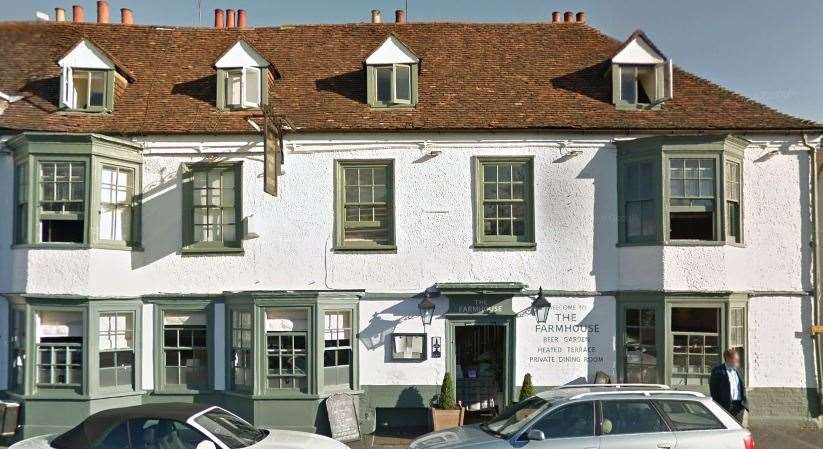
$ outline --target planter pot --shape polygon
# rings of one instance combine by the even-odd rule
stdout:
[[[444,409],[430,408],[433,431],[438,431],[462,426],[464,421],[464,408],[454,409]]]

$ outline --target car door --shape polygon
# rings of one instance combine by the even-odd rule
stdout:
[[[564,405],[551,411],[539,418],[523,432],[519,440],[527,442],[526,446],[530,449],[598,449],[598,438],[595,432],[595,409],[593,401],[583,401]],[[530,430],[537,430],[543,433],[544,440],[528,440]]]
[[[650,401],[644,400],[609,399],[598,402],[601,411],[600,436],[600,449],[674,449],[676,445],[676,439],[675,435]]]

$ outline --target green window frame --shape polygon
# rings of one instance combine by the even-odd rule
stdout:
[[[266,347],[265,362],[266,370],[264,390],[272,391],[295,390],[302,393],[308,393],[310,388],[310,366],[311,352],[310,341],[311,323],[311,310],[307,308],[269,307],[263,309]],[[282,328],[275,327],[278,319],[285,323]],[[296,326],[300,321],[300,317],[304,323],[303,327]],[[289,330],[288,323],[292,323],[296,328]],[[273,325],[268,324],[271,318]]]
[[[193,393],[210,390],[212,373],[210,351],[212,343],[209,308],[207,304],[182,307],[173,305],[159,306],[156,317],[160,359],[159,368],[156,372],[160,391],[188,392]]]
[[[617,142],[618,152],[618,183],[619,245],[744,245],[743,218],[743,152],[749,142],[732,135],[707,135],[703,136],[658,136]]]
[[[113,311],[98,314],[98,346],[99,360],[98,364],[99,376],[99,385],[100,389],[134,390],[135,368],[135,314],[129,311],[125,312]]]
[[[140,248],[140,202],[142,157],[136,144],[118,139],[94,134],[75,134],[36,132],[25,132],[8,141],[8,145],[13,148],[16,166],[15,245],[118,249],[132,250]],[[103,167],[116,168],[123,173],[129,173],[128,184],[111,205],[103,201],[107,186],[122,190],[105,182]],[[108,240],[101,235],[106,214],[115,207],[127,220],[115,222],[119,227],[119,233],[110,235]]]
[[[474,162],[475,170],[474,182],[475,186],[475,247],[535,247],[534,214],[534,182],[532,157],[477,157]]]
[[[37,390],[44,389],[61,389],[66,388],[81,392],[84,386],[84,373],[86,365],[85,354],[87,342],[85,331],[86,315],[83,310],[71,309],[38,309],[33,312],[38,327],[34,344],[36,358],[34,368],[34,384]],[[71,324],[80,323],[81,335],[71,335]],[[46,320],[47,317],[56,320],[57,324]],[[51,341],[43,341],[46,337]]]
[[[27,357],[27,339],[26,341],[27,331],[26,312],[24,308],[20,307],[10,307],[11,334],[10,357],[9,390],[19,393],[23,393],[23,389],[25,385],[25,375],[26,373],[25,364]]]
[[[419,64],[405,64],[390,64],[370,65],[366,66],[367,74],[367,99],[370,107],[377,108],[414,107],[418,101],[418,74]]]
[[[115,74],[113,69],[94,69],[75,67],[64,67],[62,76],[61,93],[61,105],[71,111],[86,112],[104,112],[113,110]]]
[[[249,392],[253,390],[254,370],[253,356],[254,344],[254,322],[252,309],[238,308],[230,308],[229,313],[230,345],[229,362],[230,366],[229,377],[229,390]]]
[[[356,161],[336,161],[336,183],[337,201],[335,212],[336,231],[335,250],[395,250],[394,189],[394,168],[392,160],[360,160]]]
[[[200,163],[186,165],[183,176],[183,253],[242,252],[242,162],[232,162],[230,163]]]
[[[693,296],[685,294],[637,293],[617,294],[617,319],[618,377],[621,382],[632,383],[662,383],[677,388],[691,388],[708,392],[708,379],[712,368],[722,362],[722,352],[728,348],[735,348],[744,356],[747,348],[747,328],[748,296],[744,294]],[[641,310],[648,314],[643,329],[637,330],[637,320],[630,319],[629,315]],[[746,358],[742,357],[742,372],[746,372]],[[637,354],[646,355],[645,360],[639,360]],[[645,351],[637,352],[642,347]]]
[[[268,90],[269,68],[249,66],[247,67],[225,68],[217,69],[217,87],[216,104],[217,108],[223,111],[231,111],[249,109],[257,109],[264,105],[268,104]],[[232,90],[236,85],[237,91]]]
[[[125,166],[106,163],[101,163],[100,174],[98,238],[100,241],[121,242],[126,245],[132,242],[132,237],[136,176],[134,168]]]
[[[323,315],[324,324],[323,335],[324,344],[323,349],[323,387],[328,390],[341,389],[352,389],[353,361],[353,325],[354,311],[350,309],[343,309],[339,310],[324,310]]]

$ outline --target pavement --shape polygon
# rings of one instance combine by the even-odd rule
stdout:
[[[777,427],[752,427],[752,431],[757,449],[823,449],[823,430],[800,429]],[[425,429],[413,428],[400,431],[393,431],[391,435],[378,433],[371,435],[367,435],[359,441],[348,443],[349,447],[353,449],[406,449],[413,438],[427,432]]]

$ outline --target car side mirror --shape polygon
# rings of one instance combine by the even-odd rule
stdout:
[[[217,449],[215,443],[210,440],[203,440],[197,444],[196,449]]]
[[[527,439],[531,441],[542,441],[546,439],[544,432],[540,430],[536,429],[532,429],[528,431],[527,435]]]

